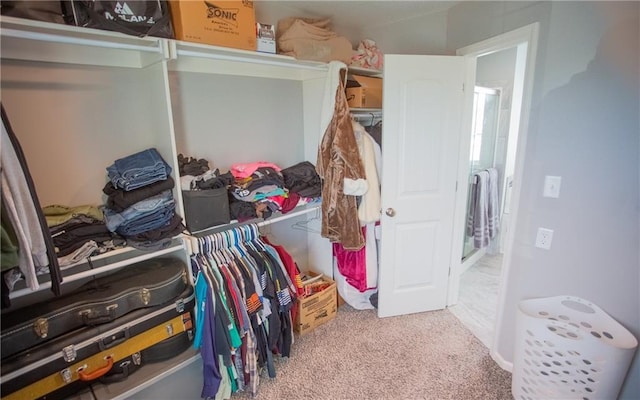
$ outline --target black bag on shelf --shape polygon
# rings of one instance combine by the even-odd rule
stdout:
[[[86,0],[66,0],[62,2],[66,23],[72,25],[114,31],[141,37],[146,36],[152,36],[168,38],[174,38],[169,7],[167,1],[163,0],[135,1],[108,1]]]
[[[22,0],[15,1],[3,0],[0,4],[0,13],[7,16],[30,19],[49,22],[64,24],[63,13],[60,1],[44,1]]]
[[[192,233],[219,225],[230,223],[230,213],[228,197],[228,190],[225,188],[215,188],[217,189],[186,191],[182,191],[185,208],[185,218],[187,229]]]

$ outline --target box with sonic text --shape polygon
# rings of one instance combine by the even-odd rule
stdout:
[[[178,40],[256,51],[255,9],[254,11],[253,1],[231,1],[201,0],[197,1],[183,0],[169,0],[175,37]]]

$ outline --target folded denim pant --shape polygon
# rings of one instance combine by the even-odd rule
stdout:
[[[114,186],[119,187],[125,190],[133,190],[141,187],[167,178],[171,173],[172,169],[163,159],[155,148],[150,148],[117,160],[111,165],[107,167],[108,175]]]
[[[150,214],[166,206],[174,207],[175,203],[171,190],[165,190],[165,191],[138,202],[132,205],[120,213],[118,213],[108,208],[104,208],[105,223],[106,223],[108,229],[113,232],[117,230],[119,226],[129,221],[134,220],[145,214]]]

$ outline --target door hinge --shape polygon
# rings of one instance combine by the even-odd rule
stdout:
[[[464,93],[465,89],[465,85],[466,84],[462,83],[462,90]]]
[[[458,181],[456,181],[455,186],[455,192],[459,191],[458,190]]]

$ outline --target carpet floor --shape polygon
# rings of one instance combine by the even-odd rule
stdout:
[[[276,378],[261,377],[257,399],[267,400],[284,399],[448,399],[462,400],[473,399],[511,399],[511,374],[501,369],[491,358],[486,347],[449,311],[445,310],[378,319],[375,310],[359,311],[343,304],[339,310],[335,319],[302,336],[297,336],[289,359],[276,358]],[[232,399],[251,399],[248,393],[233,394]]]

